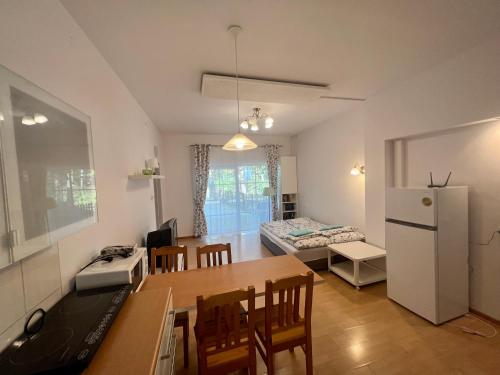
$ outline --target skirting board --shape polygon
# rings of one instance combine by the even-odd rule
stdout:
[[[485,314],[474,309],[470,308],[469,311],[474,314],[478,316],[495,324],[500,325],[500,320],[498,320],[489,316],[490,315]]]

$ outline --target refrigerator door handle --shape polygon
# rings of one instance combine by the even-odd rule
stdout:
[[[405,221],[388,218],[386,218],[385,222],[390,223],[411,227],[421,229],[433,231],[437,231],[437,226],[432,226],[421,224],[413,223]]]

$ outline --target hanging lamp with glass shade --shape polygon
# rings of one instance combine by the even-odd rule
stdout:
[[[238,64],[237,41],[238,34],[243,29],[237,25],[230,25],[228,31],[234,36],[235,54],[235,61],[236,83],[236,90],[237,112],[237,119],[236,124],[238,131],[229,141],[224,144],[223,149],[229,151],[241,151],[254,149],[258,147],[255,143],[242,133],[240,131],[240,117],[239,94],[239,87]]]

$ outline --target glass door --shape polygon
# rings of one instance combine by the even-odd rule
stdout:
[[[263,189],[269,185],[266,165],[262,163],[215,167],[210,169],[205,210],[209,234],[225,234],[243,232],[258,231],[260,223],[270,220],[270,212],[269,197],[263,196]]]
[[[245,232],[250,231],[258,231],[261,223],[270,220],[270,206],[269,197],[263,196],[263,191],[265,187],[269,186],[269,181],[267,172],[267,168],[265,164],[251,165],[241,166],[238,168],[239,196],[239,208],[240,226],[239,231]]]

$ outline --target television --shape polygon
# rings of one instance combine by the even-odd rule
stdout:
[[[160,226],[158,230],[148,233],[146,243],[148,259],[148,266],[152,265],[151,264],[151,248],[158,248],[164,246],[177,246],[177,218],[172,218]],[[156,263],[156,267],[161,267],[161,258],[157,258]]]

